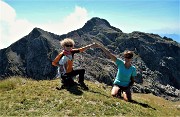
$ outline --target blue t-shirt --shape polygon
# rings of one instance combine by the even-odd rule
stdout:
[[[125,66],[124,61],[118,58],[117,59],[115,63],[117,64],[118,70],[115,81],[114,80],[114,84],[118,84],[116,85],[127,87],[131,81],[130,79],[132,75],[134,77],[137,75],[135,66],[131,66],[131,67],[127,69]]]

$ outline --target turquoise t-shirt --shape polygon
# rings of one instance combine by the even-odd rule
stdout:
[[[135,66],[131,66],[129,69],[125,68],[125,66],[124,61],[118,58],[117,59],[115,63],[117,64],[118,70],[115,81],[114,80],[114,84],[116,84],[120,86],[124,86],[124,87],[128,86],[131,80],[130,81],[131,76],[135,77],[137,75]]]

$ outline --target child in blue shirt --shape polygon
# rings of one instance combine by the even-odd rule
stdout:
[[[120,91],[121,92],[122,90],[123,94],[123,97],[125,101],[132,101],[131,89],[130,91],[130,89],[134,82],[134,79],[136,76],[137,75],[135,65],[134,67],[131,63],[133,56],[133,52],[128,50],[124,51],[124,56],[125,60],[123,61],[122,59],[118,58],[114,55],[108,50],[102,46],[98,44],[99,47],[104,51],[106,55],[110,57],[116,64],[118,68],[118,71],[115,79],[113,85],[114,83],[111,93],[111,95],[117,97]]]

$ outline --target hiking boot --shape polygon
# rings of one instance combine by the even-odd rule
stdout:
[[[56,87],[57,90],[65,89],[67,86],[66,87],[63,83],[60,87]]]
[[[89,90],[89,89],[85,84],[84,82],[79,82],[79,85],[85,90]]]

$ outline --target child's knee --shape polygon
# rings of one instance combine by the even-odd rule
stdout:
[[[111,96],[116,97],[117,94],[115,92],[111,92]]]

